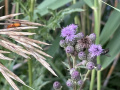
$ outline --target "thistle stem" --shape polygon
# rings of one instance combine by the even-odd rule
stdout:
[[[80,21],[78,16],[75,16],[74,21],[76,25],[77,23],[79,27],[80,25]],[[76,4],[76,0],[73,0],[73,4]]]
[[[33,79],[32,66],[32,60],[30,58],[28,61],[28,69],[29,81],[29,86],[32,86]],[[29,20],[32,21],[33,21],[33,17],[34,9],[35,0],[30,0],[30,5],[29,9],[30,7],[29,12]],[[30,35],[29,38],[32,38]],[[31,32],[30,30],[29,32]]]
[[[94,26],[94,31],[96,35],[96,44],[99,44],[99,37],[100,29],[100,25],[101,11],[101,4],[100,0],[94,0],[94,10],[93,8],[94,12],[94,22],[95,20],[94,24],[95,28]],[[101,71],[97,71],[97,90],[101,90]],[[95,79],[95,70],[92,71],[91,79],[90,90],[93,90],[93,87]],[[100,57],[97,57],[97,64],[100,64]]]

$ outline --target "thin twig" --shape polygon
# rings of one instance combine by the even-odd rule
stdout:
[[[117,55],[110,69],[105,81],[104,82],[103,86],[106,87],[109,81],[111,75],[119,59],[119,57],[120,55]],[[104,89],[103,88],[103,90],[104,90]]]

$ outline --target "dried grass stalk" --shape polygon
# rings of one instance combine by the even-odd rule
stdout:
[[[6,18],[11,18],[15,16],[17,16],[22,14],[24,13],[15,13],[17,14],[12,14],[0,17],[0,21],[3,20],[8,19]]]
[[[4,29],[0,29],[0,32],[4,32],[15,31],[23,30],[30,29],[35,29],[39,27],[26,26],[28,27],[20,27],[10,28]]]

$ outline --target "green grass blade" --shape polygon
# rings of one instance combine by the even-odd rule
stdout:
[[[117,55],[118,54],[120,53],[120,26],[115,33],[114,36],[108,44],[106,48],[109,48],[110,50],[109,55],[110,53],[111,57],[103,56],[101,58],[102,69],[105,69],[114,59]]]
[[[115,10],[114,10],[110,16],[104,27],[100,36],[100,42],[103,46],[107,41],[108,39],[109,41],[109,39],[114,32],[116,31],[120,24],[119,22],[120,20],[120,12],[119,12]],[[118,8],[120,8],[120,4],[119,3]]]

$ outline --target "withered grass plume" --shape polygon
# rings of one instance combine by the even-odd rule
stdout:
[[[38,23],[30,22],[26,20],[20,20],[12,19],[11,22],[15,22],[20,21],[21,24],[26,24],[26,26],[16,27],[14,28],[1,29],[0,32],[1,36],[3,34],[8,36],[8,38],[10,38],[21,44],[22,46],[17,45],[13,43],[9,40],[4,37],[0,36],[0,45],[9,50],[18,54],[27,59],[31,57],[28,57],[31,55],[37,59],[35,60],[37,60],[45,67],[54,75],[57,76],[55,72],[54,72],[50,66],[45,60],[46,60],[44,56],[46,56],[52,58],[51,56],[42,51],[42,46],[41,48],[38,44],[50,45],[48,44],[47,43],[35,40],[32,39],[27,37],[26,35],[32,35],[36,33],[24,32],[21,31],[23,30],[32,29],[36,29],[37,27],[35,26],[45,26],[43,25]],[[9,70],[3,65],[0,62],[0,71],[5,78],[9,83],[15,90],[19,90],[19,89],[13,81],[12,79],[13,79],[27,86],[21,79]],[[15,16],[20,15],[23,13],[18,13],[16,14],[12,14],[0,17],[0,21],[2,20],[6,20],[8,19],[10,21],[8,18],[14,17]],[[0,59],[7,60],[14,60],[10,58],[3,55],[3,53],[11,53],[7,51],[4,51],[0,50]],[[33,26],[27,26],[28,25],[35,25]]]

